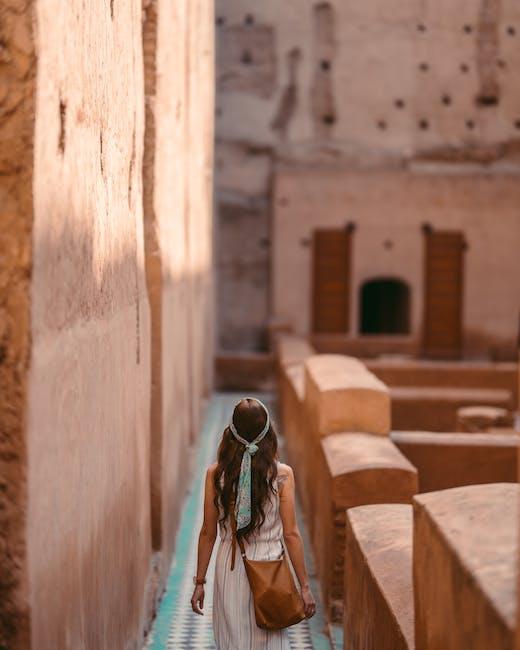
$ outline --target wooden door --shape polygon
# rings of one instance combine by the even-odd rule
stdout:
[[[423,351],[426,356],[434,358],[457,358],[461,355],[463,330],[462,321],[464,258],[465,243],[463,233],[455,231],[440,231],[426,230],[425,236],[424,325]]]
[[[347,229],[319,229],[314,232],[313,243],[313,332],[318,333],[346,333],[349,328],[350,304],[350,271],[351,231]]]

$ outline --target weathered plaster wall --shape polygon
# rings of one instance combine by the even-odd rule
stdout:
[[[0,3],[0,286],[0,606],[0,647],[26,647],[29,636],[29,620],[26,567],[23,558],[25,554],[26,464],[27,453],[25,431],[26,416],[24,407],[27,391],[27,371],[30,349],[30,305],[29,286],[31,270],[31,234],[33,217],[32,196],[32,172],[34,113],[35,63],[31,5],[27,2],[11,0]]]
[[[32,288],[32,350],[27,411],[28,467],[27,534],[32,646],[44,649],[88,647],[97,648],[139,647],[144,624],[144,598],[150,558],[149,441],[150,328],[144,264],[141,167],[143,148],[143,68],[141,42],[141,3],[137,0],[111,3],[95,0],[87,5],[79,0],[36,2],[38,62],[34,171],[34,262]]]
[[[520,220],[517,213],[520,196],[518,175],[469,172],[446,174],[442,170],[418,171],[281,171],[277,179],[274,196],[273,309],[277,317],[288,322],[300,333],[308,333],[310,328],[312,266],[310,241],[315,227],[341,227],[351,220],[357,224],[352,246],[352,276],[350,337],[359,336],[359,293],[363,282],[371,277],[386,276],[398,277],[409,284],[411,291],[411,340],[420,341],[423,314],[424,248],[422,224],[427,221],[435,228],[460,229],[464,231],[468,245],[465,257],[463,316],[467,354],[485,353],[494,347],[513,354],[517,332],[517,323],[520,306],[520,262],[517,252],[520,241]],[[299,291],[294,291],[294,278],[299,278]],[[323,196],[327,196],[327,209],[323,208]]]
[[[12,648],[139,648],[170,563],[180,504],[184,496],[190,445],[198,429],[205,399],[212,387],[213,347],[212,181],[213,124],[213,13],[211,0],[145,0],[45,1],[4,0],[0,6],[0,208],[2,219],[0,270],[0,413],[2,424],[0,440],[0,646]]]
[[[412,159],[483,164],[502,159],[505,167],[518,167],[520,120],[516,99],[520,90],[520,78],[514,73],[520,62],[520,9],[515,0],[468,0],[461,5],[446,2],[405,0],[396,5],[382,0],[364,3],[353,0],[264,2],[260,4],[245,0],[217,0],[218,87],[217,108],[217,192],[221,238],[219,249],[219,302],[230,303],[234,295],[240,295],[242,310],[221,311],[219,319],[219,344],[225,348],[260,348],[263,342],[260,332],[272,314],[271,305],[269,263],[261,254],[262,246],[277,244],[272,226],[271,182],[274,164],[306,165],[319,172],[324,166],[344,168],[391,167]],[[382,228],[396,222],[395,236],[403,237],[399,217],[381,212]],[[324,189],[321,195],[322,215],[329,211],[329,201]],[[261,205],[263,200],[267,207],[251,216],[250,204]],[[496,274],[495,266],[489,266],[485,274]],[[230,238],[239,243],[231,248],[227,245]],[[228,219],[230,204],[235,218]],[[496,336],[508,325],[503,321]],[[301,294],[300,286],[294,286],[294,293]]]
[[[189,109],[187,131],[188,136],[187,205],[186,212],[189,262],[187,267],[190,280],[190,317],[189,328],[191,339],[190,351],[191,357],[192,436],[198,431],[201,421],[201,402],[208,396],[213,380],[214,301],[213,296],[213,159],[214,111],[214,0],[197,0],[188,4],[188,23],[189,35],[187,59],[188,79],[188,101]]]
[[[161,570],[163,579],[169,567],[188,468],[186,461],[189,444],[199,425],[203,399],[212,385],[211,373],[213,352],[212,309],[212,239],[213,63],[213,15],[211,3],[205,0],[194,3],[157,0],[148,3],[145,10],[144,37],[147,118],[145,134],[145,154],[149,148],[150,158],[143,166],[147,272],[148,286],[152,312],[152,405],[151,418],[152,440],[152,515],[154,548],[161,549]],[[197,175],[193,182],[190,174]]]

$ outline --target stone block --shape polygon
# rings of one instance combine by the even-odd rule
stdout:
[[[417,469],[419,474],[419,492],[427,492],[467,485],[517,481],[517,456],[520,443],[520,437],[513,434],[485,433],[440,433],[409,431],[396,431],[391,433],[392,441]]]
[[[304,472],[305,421],[303,415],[305,388],[303,361],[314,354],[314,350],[304,338],[288,334],[279,334],[276,338],[277,370],[282,428],[282,432],[284,436],[288,461],[295,468],[295,477],[298,490],[305,508],[308,493],[305,489]]]
[[[302,500],[306,500],[306,492],[303,480],[304,446],[305,437],[304,432],[303,404],[304,396],[304,369],[302,364],[295,364],[287,367],[282,367],[279,371],[279,391],[282,431],[285,443],[285,449],[288,461],[294,469],[297,487]]]
[[[356,358],[340,355],[314,355],[305,361],[306,408],[310,426],[321,435],[344,431],[353,431],[387,435],[390,429],[390,398],[388,389],[383,383],[367,370],[363,363]]]
[[[340,620],[342,611],[345,528],[345,509],[363,505],[386,503],[410,503],[413,495],[417,493],[417,471],[388,438],[364,433],[336,433],[323,438],[312,466],[313,474],[311,484],[313,499],[310,504],[309,525],[325,600],[334,620]]]
[[[442,431],[455,431],[458,409],[464,406],[486,405],[508,409],[512,407],[512,395],[509,390],[501,389],[491,389],[440,387],[391,387],[390,392],[392,403],[392,422],[394,430],[419,430]]]
[[[468,406],[457,409],[457,421],[456,425],[457,431],[466,432],[481,432],[488,431],[490,428],[509,427],[513,426],[514,419],[512,411],[506,409],[493,406]]]
[[[489,485],[468,486],[419,495],[414,498],[414,534],[413,561],[415,613],[415,638],[417,650],[459,650],[466,647],[475,650],[512,650],[515,644],[517,604],[518,525],[519,486],[514,484],[493,484]]]
[[[287,334],[280,334],[276,340],[276,352],[279,365],[285,367],[297,363],[302,363],[308,358],[315,355],[315,350],[305,338]]]
[[[344,585],[344,650],[407,650],[414,647],[414,604],[412,570],[413,524],[413,508],[409,505],[371,505],[352,508],[347,512],[346,529],[345,578]]]

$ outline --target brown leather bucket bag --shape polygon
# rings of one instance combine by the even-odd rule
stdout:
[[[238,541],[247,576],[253,596],[256,622],[258,627],[269,630],[276,630],[285,628],[300,622],[305,618],[303,602],[300,594],[296,587],[283,547],[280,558],[273,560],[250,560],[246,556],[243,540],[234,534],[233,541],[231,571],[234,567],[235,555],[235,541]]]

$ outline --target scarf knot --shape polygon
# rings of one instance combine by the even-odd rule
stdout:
[[[246,446],[246,451],[252,456],[258,451],[258,447],[256,444],[252,443],[251,443]]]

